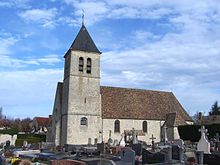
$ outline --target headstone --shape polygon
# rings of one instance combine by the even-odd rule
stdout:
[[[8,140],[6,141],[5,150],[9,150],[10,146],[10,141]]]
[[[28,142],[27,141],[23,141],[23,147],[25,147],[26,148],[28,144]]]
[[[98,139],[96,137],[94,140],[94,145],[97,145],[98,141]]]
[[[164,150],[166,150],[165,153],[166,151],[165,158],[165,162],[168,163],[172,162],[172,148],[173,147],[169,146]]]
[[[103,154],[105,149],[105,145],[102,141],[102,143],[98,143],[97,146],[97,151]]]
[[[136,157],[137,156],[141,156],[142,154],[142,144],[140,143],[136,143],[138,144],[133,144],[132,146],[132,150],[136,151],[135,152]]]
[[[201,137],[197,145],[197,151],[203,151],[205,153],[210,154],[210,144],[207,139],[206,137],[206,133],[207,131],[203,125],[200,130],[199,128],[199,130],[201,133]]]
[[[181,149],[183,147],[184,143],[185,142],[181,139],[177,139],[173,140],[172,144],[174,145],[178,145]]]
[[[108,145],[111,145],[109,146],[113,145],[113,141],[111,137],[111,130],[109,130],[109,134]]]
[[[1,154],[0,157],[0,165],[5,165],[5,159]]]
[[[198,162],[199,165],[203,165],[204,159],[203,161],[204,157],[204,152],[202,151],[197,151],[196,154]]]
[[[168,141],[167,132],[167,128],[168,128],[165,124],[163,128],[164,130],[164,142],[166,143]]]
[[[122,133],[121,135],[120,146],[125,146],[126,145],[125,142],[124,138],[124,134]]]
[[[92,144],[92,139],[90,138],[88,138],[88,145],[91,146]]]
[[[138,143],[137,134],[134,128],[132,128],[132,144],[137,144]]]
[[[121,160],[124,162],[129,162],[130,165],[135,165],[135,151],[132,150],[132,149],[125,147],[126,148],[122,148],[121,155]]]
[[[181,156],[180,157],[181,151],[180,152],[181,148],[177,145],[172,145],[172,159],[175,160],[180,160]]]
[[[165,162],[165,154],[161,152],[151,152],[143,148],[142,153],[142,164],[148,164],[161,163]]]
[[[118,145],[118,141],[119,140],[115,139],[113,145],[116,146]]]
[[[155,149],[155,146],[154,139],[156,139],[153,135],[153,133],[151,138],[150,138],[152,141],[152,151],[156,150]]]

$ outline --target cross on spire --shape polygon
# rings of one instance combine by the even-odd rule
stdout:
[[[82,27],[84,24],[84,10],[82,10]]]

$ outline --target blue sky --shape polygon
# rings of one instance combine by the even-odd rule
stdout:
[[[214,101],[220,101],[220,5],[218,0],[198,0],[192,3],[192,0],[175,1],[171,0],[140,0],[136,1],[130,0],[120,0],[102,1],[94,0],[90,1],[70,0],[43,0],[39,1],[29,0],[0,0],[0,73],[1,77],[0,86],[0,105],[3,109],[4,114],[11,117],[22,117],[47,116],[52,113],[56,86],[57,82],[63,80],[63,56],[70,46],[79,30],[81,25],[82,9],[85,14],[85,24],[97,46],[102,53],[101,58],[101,85],[114,86],[155,90],[172,91],[189,114],[192,115],[199,111],[208,112]]]

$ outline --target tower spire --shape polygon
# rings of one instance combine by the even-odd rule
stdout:
[[[84,26],[84,10],[82,10],[82,26]]]

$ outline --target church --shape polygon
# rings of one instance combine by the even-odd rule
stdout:
[[[67,144],[77,145],[100,142],[102,141],[107,142],[109,138],[116,141],[120,141],[123,136],[129,136],[132,130],[136,130],[138,139],[149,143],[152,135],[156,138],[155,141],[159,141],[163,140],[163,129],[166,129],[168,140],[178,139],[179,136],[177,128],[179,125],[192,124],[193,120],[187,113],[172,92],[157,91],[149,90],[116,87],[100,86],[100,63],[101,53],[96,46],[84,24],[82,24],[81,28],[69,49],[64,56],[65,61],[63,82],[58,82],[55,97],[52,119],[52,126],[49,141],[54,142],[56,145],[63,146]]]

